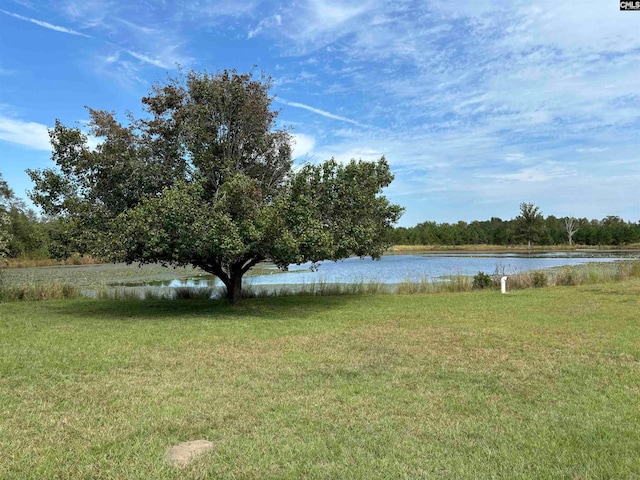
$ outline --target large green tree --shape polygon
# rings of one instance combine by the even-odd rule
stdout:
[[[57,122],[50,132],[55,168],[28,172],[36,186],[30,196],[47,214],[63,216],[80,249],[116,261],[196,266],[219,277],[226,287],[228,297],[233,303],[241,297],[242,276],[257,263],[268,259],[284,269],[288,264],[327,259],[337,260],[353,255],[378,257],[389,244],[390,230],[403,211],[380,194],[393,178],[385,158],[375,162],[352,161],[345,165],[330,160],[319,165],[308,165],[296,171],[292,170],[291,135],[287,130],[275,128],[277,112],[271,109],[270,80],[228,70],[215,74],[193,72],[157,85],[142,102],[147,114],[142,119],[129,115],[127,125],[118,122],[113,113],[89,109],[91,133],[101,141],[92,151],[83,132]]]

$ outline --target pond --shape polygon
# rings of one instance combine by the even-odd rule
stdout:
[[[245,277],[244,285],[260,286],[265,285],[305,285],[323,283],[349,283],[372,282],[388,284],[396,284],[404,282],[418,282],[426,279],[446,281],[451,275],[475,275],[480,271],[490,274],[508,274],[595,262],[611,262],[619,260],[638,258],[638,252],[557,252],[528,254],[434,254],[386,255],[379,260],[352,258],[337,262],[325,261],[319,262],[317,270],[312,271],[310,263],[299,265],[291,265],[288,272],[282,272],[271,266],[272,273]],[[165,287],[211,287],[223,285],[218,279],[212,276],[200,276],[196,277],[168,280],[145,285]]]

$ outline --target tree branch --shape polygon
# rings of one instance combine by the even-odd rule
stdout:
[[[265,259],[261,256],[257,256],[252,259],[251,259],[246,263],[245,263],[241,269],[241,271],[243,275],[254,266]]]

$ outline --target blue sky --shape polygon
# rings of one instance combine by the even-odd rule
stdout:
[[[154,83],[176,73],[176,63],[188,70],[252,69],[272,75],[280,123],[294,128],[297,162],[317,162],[334,156],[337,160],[387,158],[397,178],[385,194],[407,208],[400,224],[408,227],[422,221],[452,222],[516,217],[520,202],[535,202],[545,215],[597,218],[615,214],[632,221],[640,220],[640,12],[620,12],[617,0],[534,1],[348,1],[336,0],[242,1],[214,0],[125,2],[118,0],[0,0],[0,171],[19,197],[32,187],[24,169],[50,167],[47,130],[58,117],[65,124],[82,126],[88,117],[84,106],[116,111],[124,121],[126,109],[139,114],[140,100]]]

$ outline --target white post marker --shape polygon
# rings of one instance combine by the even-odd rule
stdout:
[[[503,276],[502,278],[501,276],[501,292],[502,294],[506,294],[506,288],[507,276]]]

